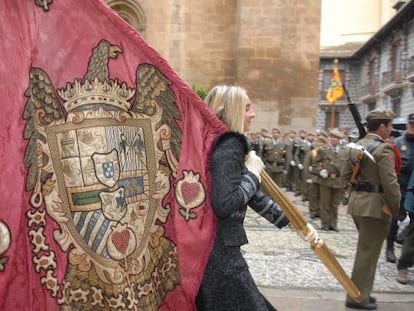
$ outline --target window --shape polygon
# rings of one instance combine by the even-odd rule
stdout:
[[[378,89],[377,83],[378,83],[377,79],[376,64],[376,58],[372,58],[374,59],[371,59],[368,65],[368,90],[369,94],[373,94],[377,93]]]
[[[367,105],[368,111],[375,110],[376,108],[376,101],[372,101],[374,102],[369,102]]]
[[[396,117],[400,117],[401,115],[401,102],[400,97],[396,97],[391,99],[392,105],[392,111],[395,113]]]
[[[393,79],[393,80],[397,82],[401,82],[401,66],[402,66],[401,62],[401,58],[402,50],[401,43],[402,42],[398,41],[394,43],[393,43],[392,47],[391,56],[391,71]]]

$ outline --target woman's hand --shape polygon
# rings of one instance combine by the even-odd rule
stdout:
[[[261,182],[261,178],[260,175],[263,170],[264,170],[265,166],[263,162],[260,157],[255,154],[257,153],[253,150],[248,153],[248,154],[246,158],[245,165],[247,169],[251,172],[258,178],[259,182]]]

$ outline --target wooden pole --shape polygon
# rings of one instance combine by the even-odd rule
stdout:
[[[332,129],[335,128],[335,118],[336,120],[335,111],[335,102],[334,102],[330,105],[332,105],[331,110],[331,124],[330,128]]]
[[[353,282],[348,276],[327,246],[322,239],[320,239],[315,229],[311,226],[303,215],[287,195],[287,194],[282,191],[265,171],[261,172],[262,185],[266,193],[268,193],[283,211],[289,220],[291,225],[305,241],[309,241],[314,252],[347,292],[352,299],[357,302],[362,302],[360,292]]]

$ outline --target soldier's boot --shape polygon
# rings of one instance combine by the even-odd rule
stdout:
[[[399,283],[404,284],[404,285],[408,283],[408,269],[406,268],[402,268],[404,269],[398,269],[397,280]]]
[[[388,236],[386,243],[386,251],[385,253],[386,261],[391,263],[395,263],[397,258],[396,257],[394,251],[394,240]]]
[[[391,263],[395,263],[396,261],[396,257],[394,252],[394,248],[392,244],[390,247],[387,243],[386,254],[386,261]]]
[[[397,235],[396,239],[396,243],[400,244],[401,246],[403,243],[405,238],[406,238],[409,227],[408,225],[404,227]]]

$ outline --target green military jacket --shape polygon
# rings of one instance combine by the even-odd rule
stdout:
[[[374,140],[376,140],[380,142],[371,153],[375,160],[375,162],[365,155],[361,163],[360,168],[356,180],[356,185],[367,185],[381,189],[378,191],[365,191],[353,190],[350,195],[348,207],[348,213],[352,215],[370,217],[382,219],[386,219],[390,217],[384,213],[384,205],[386,205],[391,209],[393,214],[397,215],[401,197],[400,190],[395,169],[395,156],[391,145],[383,141],[379,136],[369,133],[357,143],[370,150]],[[359,150],[354,149],[350,149],[348,153],[348,157],[344,164],[342,171],[342,176],[344,183],[349,183],[353,170],[354,164],[357,158]]]
[[[296,163],[296,165],[300,164],[304,165],[306,155],[311,149],[311,145],[308,141],[304,141],[300,139],[296,142],[293,158]]]
[[[265,162],[266,168],[269,172],[276,173],[283,173],[284,169],[285,161],[285,154],[286,154],[284,142],[281,140],[275,144],[272,143],[274,142],[270,142],[265,145]]]
[[[346,149],[342,146],[338,146],[338,151],[336,154],[330,145],[323,147],[319,147],[313,150],[312,151],[311,165],[312,181],[319,184],[332,188],[338,189],[339,188],[344,188],[344,182],[342,178],[340,178],[341,174],[342,167],[346,156]],[[327,177],[323,178],[320,174],[322,170],[327,170]]]

